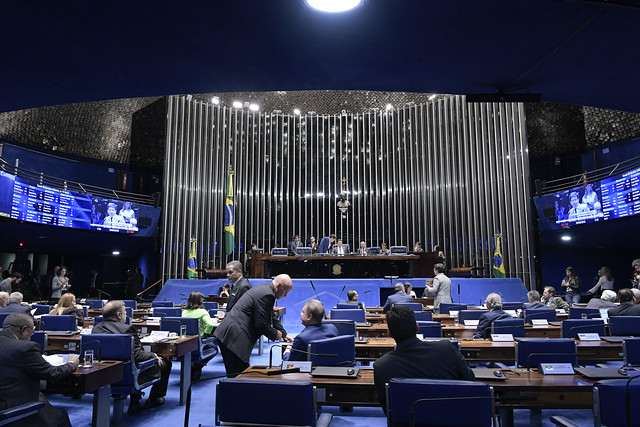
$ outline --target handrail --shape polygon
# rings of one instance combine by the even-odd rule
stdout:
[[[156,281],[156,282],[149,286],[145,288],[140,292],[137,294],[136,295],[136,300],[138,300],[142,295],[144,293],[162,282],[162,280],[160,279]]]

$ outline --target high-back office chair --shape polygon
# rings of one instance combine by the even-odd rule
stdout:
[[[104,304],[102,300],[95,300],[87,299],[86,301],[85,299],[85,304],[91,307],[91,309],[97,310],[101,310],[103,308]]]
[[[423,311],[423,306],[421,303],[413,302],[408,302],[404,303],[397,303],[393,305],[396,306],[405,306],[410,308],[415,312],[419,312]]]
[[[219,303],[217,302],[213,302],[205,301],[204,300],[203,305],[206,310],[219,309]]]
[[[573,365],[577,365],[577,347],[576,343],[573,339],[565,338],[526,338],[517,341],[515,351],[516,365],[520,367],[525,367],[527,368],[536,367],[541,363],[570,363]]]
[[[472,381],[405,378],[393,378],[386,384],[387,426],[427,425],[438,426],[484,426],[489,427],[498,423],[495,417],[492,388],[486,384]]]
[[[419,328],[418,333],[423,335],[424,338],[429,337],[442,337],[442,326],[440,322],[434,321],[417,321]]]
[[[272,256],[288,256],[288,249],[286,248],[272,248],[271,253]]]
[[[549,322],[553,321],[557,321],[556,311],[552,309],[524,309],[524,315],[525,323],[532,323],[531,320],[534,319],[545,319]]]
[[[216,425],[279,425],[302,426],[317,426],[316,389],[310,381],[300,381],[245,378],[228,378],[219,381],[216,387],[215,418]],[[286,410],[282,410],[282,403],[286,401]],[[327,420],[325,425],[329,425]]]
[[[562,322],[561,336],[564,338],[576,338],[578,334],[587,333],[596,333],[601,336],[605,336],[605,325],[603,319],[583,319],[580,318],[576,319],[569,319]]]
[[[640,366],[640,338],[629,338],[624,340],[623,345],[623,360],[625,366]]]
[[[45,315],[40,318],[40,330],[49,331],[77,331],[77,320],[75,315]]]
[[[185,324],[186,328],[186,334],[191,335],[198,336],[198,350],[191,352],[194,357],[193,361],[203,360],[212,358],[218,353],[217,342],[216,338],[213,337],[203,338],[200,333],[200,320],[196,318],[166,316],[160,319],[160,329],[163,331],[175,332],[180,335],[180,327]]]
[[[358,323],[364,323],[366,320],[365,313],[365,309],[347,309],[343,310],[335,309],[331,310],[330,318],[333,320],[350,320],[354,321]]]
[[[42,354],[46,354],[48,345],[48,340],[45,331],[34,331],[30,338],[30,341],[35,342],[39,345]]]
[[[569,309],[569,319],[586,319],[599,318],[601,317],[600,312],[598,308],[576,307],[574,306]]]
[[[130,307],[125,307],[125,308],[127,315],[125,320],[125,324],[130,325],[133,317],[133,309]],[[104,320],[104,318],[101,314],[100,316],[96,316],[94,319],[94,326],[100,323]]]
[[[11,313],[0,313],[0,329],[2,329],[2,324],[3,326],[4,321]]]
[[[223,309],[219,309],[219,308],[217,309],[209,309],[208,312],[210,317],[212,318],[216,318],[218,312],[225,312],[225,310]]]
[[[126,334],[87,334],[81,336],[81,345],[80,354],[84,354],[84,351],[90,349],[94,351],[94,357],[98,360],[117,360],[123,362],[123,378],[118,382],[111,384],[111,394],[114,398],[113,407],[113,418],[116,423],[121,420],[124,406],[124,402],[129,395],[133,393],[137,393],[159,381],[159,378],[140,383],[140,374],[145,371],[151,369],[158,364],[156,358],[137,363],[135,362],[133,336]]]
[[[153,301],[152,304],[152,308],[161,307],[173,307],[174,305],[172,301]]]
[[[612,336],[640,336],[640,316],[611,316],[608,320],[609,329]]]
[[[368,255],[372,256],[376,255],[379,255],[381,251],[381,248],[378,246],[373,246],[375,247],[370,247],[366,249],[367,256]]]
[[[341,309],[339,310],[346,309],[357,309],[358,307],[357,305],[345,303],[337,303],[335,309]]]
[[[133,310],[137,309],[137,301],[133,300],[122,300],[125,306],[125,307],[129,307],[133,309]]]
[[[464,309],[466,310],[460,310],[458,313],[458,320],[460,324],[465,324],[463,323],[467,320],[479,320],[482,315],[488,312],[488,310],[468,310]]]
[[[594,386],[594,426],[620,426],[627,425],[627,417],[630,418],[632,427],[640,425],[640,407],[637,403],[640,398],[640,378],[636,378],[630,382],[628,379],[620,379],[599,381]]]
[[[388,249],[390,250],[390,254],[397,255],[402,255],[407,254],[408,250],[407,246],[392,246]]]
[[[525,337],[524,319],[515,319],[503,319],[495,320],[491,325],[491,334],[510,334],[514,337]]]
[[[41,315],[46,315],[51,311],[52,307],[52,306],[47,305],[43,304],[32,304],[31,306],[32,310],[35,309],[35,311],[33,314],[34,316]]]
[[[312,366],[355,366],[355,336],[340,335],[336,337],[313,341],[309,343],[307,348],[308,354],[307,360],[312,362]]]
[[[37,413],[40,409],[44,408],[44,402],[29,402],[12,408],[6,409],[0,411],[0,426],[2,426],[19,421],[21,419],[28,417]],[[19,426],[19,423],[14,424]]]
[[[414,312],[415,317],[417,322],[418,321],[432,321],[433,319],[433,314],[430,312],[425,311],[421,311],[419,312]]]
[[[182,314],[182,309],[178,307],[160,307],[158,308],[154,308],[153,312],[153,316],[156,317],[163,317],[167,316],[176,317],[180,317]]]
[[[522,310],[524,307],[524,303],[522,302],[503,302],[502,306],[502,310]]]
[[[356,332],[356,325],[355,321],[347,320],[342,320],[325,319],[321,322],[327,324],[333,324],[337,329],[339,335],[346,335],[355,336]]]
[[[464,304],[446,303],[441,303],[439,307],[439,313],[442,314],[449,314],[451,310],[452,311],[457,311],[466,310],[468,309],[468,305]]]

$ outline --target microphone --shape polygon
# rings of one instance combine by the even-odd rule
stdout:
[[[88,344],[97,343],[98,349],[98,362],[102,361],[101,360],[101,344],[99,340],[92,340],[90,341],[82,342],[83,346],[87,346]],[[82,349],[84,350],[84,348]],[[84,355],[84,351],[83,352]],[[84,363],[84,360],[83,361]]]
[[[604,332],[604,320],[590,320],[584,319],[587,320],[588,324],[585,324],[576,326],[569,328],[568,335],[568,336],[563,338],[575,338],[574,334],[572,333],[574,330],[578,330],[582,329],[591,328],[595,330],[599,327],[603,329],[600,331]],[[600,332],[596,331],[593,332],[600,334]]]
[[[171,332],[175,332],[179,335],[180,335],[180,331],[182,324],[180,321],[171,319],[167,319],[163,317],[162,319],[161,317],[161,330],[164,323],[171,323],[178,324],[177,332],[169,328],[163,330],[165,330]]]
[[[575,356],[577,360],[577,353],[546,353],[542,352],[538,353],[534,352],[529,354],[526,360],[527,364],[526,362],[527,371],[530,371],[530,364],[532,356]]]
[[[340,303],[341,299],[341,296],[344,291],[346,287],[346,285],[343,285],[343,287],[339,296],[338,299],[337,303]]]
[[[460,283],[458,283],[457,286],[458,302],[459,305],[460,303]]]
[[[372,291],[371,289],[367,290],[362,293],[364,294],[368,293]]]
[[[337,359],[338,355],[337,354],[333,354],[315,353],[292,348],[289,350],[309,355],[321,357],[336,357]],[[273,354],[272,351],[275,347],[279,347],[281,348],[284,346],[280,344],[275,344],[270,348],[269,357],[269,364],[268,368],[271,369],[272,367],[272,358]]]
[[[318,293],[317,292],[317,291],[312,280],[310,280],[310,283],[316,295],[318,300],[321,301]]]

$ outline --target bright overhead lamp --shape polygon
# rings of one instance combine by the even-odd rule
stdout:
[[[430,101],[434,100],[437,96],[436,94],[433,94],[429,96],[428,99]]]
[[[252,111],[257,111],[259,110],[259,106],[257,104],[253,103],[249,105],[249,109]]]
[[[113,252],[112,250],[112,255],[116,256],[120,255],[120,251],[114,250]]]
[[[211,102],[215,105],[221,104],[220,103],[220,98],[218,96],[214,96],[213,98],[212,96]]]
[[[234,101],[232,105],[233,105],[234,108],[239,109],[243,107],[243,103],[240,101]]]
[[[299,115],[301,114],[301,110],[298,108],[296,108],[293,110],[294,114],[295,115]]]
[[[311,8],[324,12],[335,13],[348,11],[353,9],[359,6],[363,3],[363,0],[304,0]]]
[[[562,237],[561,235],[561,240],[564,241],[570,241],[572,240],[571,236],[567,235],[563,235]]]

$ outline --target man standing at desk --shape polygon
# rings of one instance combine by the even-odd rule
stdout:
[[[374,362],[374,380],[379,402],[386,414],[385,384],[392,378],[423,378],[440,379],[475,380],[475,376],[464,360],[460,352],[448,340],[427,342],[423,342],[416,337],[418,327],[413,310],[405,306],[395,306],[387,313],[387,321],[390,335],[396,342],[396,349],[384,355]]]
[[[400,303],[404,303],[413,302],[412,297],[404,292],[404,285],[401,283],[397,283],[394,287],[395,294],[389,296],[383,308],[383,312],[386,313],[392,308],[394,304]]]
[[[427,295],[425,296],[434,297],[434,313],[439,315],[439,307],[442,302],[447,303],[452,303],[451,292],[451,281],[444,273],[445,269],[444,264],[440,263],[434,264],[434,274],[435,276],[432,283],[427,280],[425,291]]]
[[[0,337],[0,366],[2,366],[2,375],[0,375],[0,410],[12,408],[26,403],[39,401],[44,403],[45,407],[36,414],[18,421],[15,425],[40,427],[45,426],[72,426],[67,413],[64,409],[52,407],[40,392],[40,380],[57,381],[71,374],[76,368],[78,364],[78,357],[70,356],[66,364],[54,367],[44,360],[40,352],[39,344],[29,341],[34,329],[33,319],[27,313],[13,313],[5,319]]]
[[[284,297],[291,291],[293,284],[291,278],[285,274],[280,274],[274,278],[272,282],[255,286],[245,293],[235,305],[231,311],[227,313],[215,332],[214,337],[218,338],[227,376],[234,377],[250,366],[249,361],[252,349],[259,337],[263,335],[273,341],[278,341],[283,338],[289,342],[293,341],[281,324],[273,315],[273,308],[275,301]]]
[[[232,308],[244,293],[251,289],[251,285],[248,280],[249,279],[244,278],[242,273],[243,267],[239,261],[230,261],[226,267],[228,280],[232,286],[230,295],[229,295],[226,306],[226,313],[230,312]]]
[[[497,293],[492,293],[487,296],[485,303],[489,312],[485,313],[480,316],[476,332],[473,338],[487,338],[491,331],[491,326],[495,320],[510,319],[513,317],[502,310],[502,298]]]
[[[306,328],[296,336],[293,342],[291,349],[286,351],[283,356],[283,360],[294,361],[303,361],[307,360],[307,347],[309,342],[338,336],[338,329],[332,324],[327,324],[321,323],[325,316],[325,308],[322,302],[313,298],[305,304],[301,313],[301,322]]]

